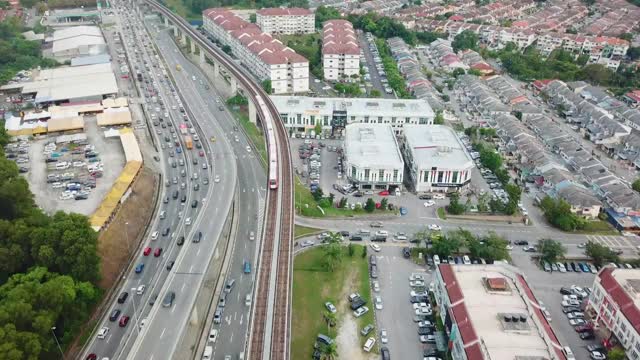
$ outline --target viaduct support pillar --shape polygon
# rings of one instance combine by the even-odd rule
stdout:
[[[199,49],[199,61],[203,69],[208,68],[209,66],[206,62],[205,54],[203,50],[201,49]],[[205,70],[205,72],[208,72],[208,70]]]
[[[248,111],[249,119],[251,123],[256,124],[257,122],[257,116],[255,104],[251,101],[248,101]]]
[[[173,34],[175,39],[178,39],[179,35],[179,32],[176,26],[172,26]]]
[[[219,75],[220,71],[219,71],[220,66],[217,62],[213,61],[214,78],[217,78]]]
[[[164,17],[164,23],[165,27],[168,27],[169,25],[168,18],[166,17]]]
[[[194,42],[193,39],[190,39],[190,52],[191,54],[195,54],[195,51],[196,47]]]

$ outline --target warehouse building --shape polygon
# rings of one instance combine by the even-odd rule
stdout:
[[[34,98],[36,104],[58,104],[70,102],[87,101],[91,100],[100,101],[105,97],[117,94],[118,90],[116,79],[110,63],[92,65],[44,69],[34,74],[32,81],[10,84],[0,87],[0,90],[14,91],[18,90],[24,95]]]
[[[228,10],[220,8],[211,8],[203,11],[203,28],[223,45],[229,46],[233,55],[257,78],[261,81],[270,80],[273,94],[300,93],[309,92],[309,64],[308,60],[262,30],[255,24],[250,23]]]
[[[390,124],[396,134],[400,134],[405,126],[410,124],[421,125],[433,124],[435,115],[428,102],[424,100],[408,99],[354,98],[323,98],[287,96],[271,96],[272,101],[275,105],[285,126],[290,132],[300,134],[309,134],[314,131],[317,124],[321,125],[323,135],[342,136],[346,125],[359,123],[370,124]]]
[[[79,56],[92,56],[106,53],[107,47],[100,28],[93,26],[76,26],[61,29],[54,32],[52,37],[45,40],[46,42],[51,44],[50,56],[60,62],[63,62]],[[43,53],[47,54],[50,52],[46,51]]]
[[[285,35],[300,34],[306,34],[315,32],[315,16],[313,12],[307,9],[301,8],[265,8],[256,11],[256,24],[265,32],[271,34],[281,34]]]
[[[402,152],[408,168],[408,175],[416,192],[451,191],[465,186],[470,183],[472,171],[474,164],[454,130],[446,126],[440,125],[421,126],[417,125],[405,125],[402,137]]]
[[[390,124],[351,124],[346,127],[346,133],[344,151],[346,177],[359,189],[393,190],[402,188],[404,164],[393,129]]]
[[[452,359],[478,360],[491,359],[534,359],[567,360],[562,347],[547,317],[548,312],[537,300],[523,275],[515,268],[509,265],[496,263],[491,265],[463,265],[441,264],[436,268],[434,294],[439,309],[438,313],[444,325],[451,352]]]
[[[360,49],[355,31],[351,22],[344,20],[330,20],[323,23],[322,38],[322,59],[324,75],[324,79],[333,81],[348,80],[353,76],[358,76],[360,69]]]

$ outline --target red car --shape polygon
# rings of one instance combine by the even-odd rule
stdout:
[[[119,322],[119,326],[121,327],[125,327],[128,324],[130,317],[125,315],[124,315],[120,318]]]
[[[148,256],[150,254],[151,250],[151,248],[150,247],[146,247],[143,252],[143,253],[144,256]]]
[[[379,191],[379,195],[383,196],[387,196],[390,195],[389,191],[385,190],[380,192]]]
[[[94,353],[90,353],[86,358],[86,360],[97,360],[97,355]]]
[[[591,325],[589,324],[585,325],[576,326],[574,327],[575,331],[579,333],[593,331],[593,329]]]
[[[154,256],[157,257],[159,257],[160,256],[162,252],[162,248],[156,248],[154,252]]]
[[[203,151],[199,151],[199,155],[200,157],[204,157],[204,152]]]

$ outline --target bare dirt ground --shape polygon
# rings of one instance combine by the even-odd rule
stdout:
[[[154,198],[158,184],[157,176],[148,168],[143,167],[138,177],[133,185],[131,194],[118,211],[115,217],[106,230],[101,233],[98,240],[98,252],[102,260],[101,273],[102,277],[99,286],[106,291],[112,286],[123,269],[127,265],[130,254],[137,248],[142,233],[146,230],[146,226],[153,211],[153,207],[155,203]]]
[[[366,354],[360,346],[360,335],[356,319],[350,311],[345,311],[340,314],[336,341],[337,343],[338,359],[361,360],[370,360],[377,359],[377,355],[373,353]],[[347,297],[350,290],[356,288],[356,273],[352,272],[346,280],[342,289],[340,299],[339,309],[349,309]]]

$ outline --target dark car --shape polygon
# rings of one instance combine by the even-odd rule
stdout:
[[[386,347],[381,347],[380,349],[382,360],[390,360],[390,353],[388,348]]]
[[[121,311],[118,309],[114,309],[111,313],[109,319],[112,322],[117,320],[120,315]]]
[[[123,303],[125,302],[128,297],[128,292],[124,291],[126,292],[122,292],[119,296],[117,302],[122,304]]]
[[[563,287],[560,289],[560,293],[563,295],[570,295],[574,293],[572,291],[571,288]]]
[[[428,195],[424,194],[426,195],[420,195],[418,198],[421,200],[432,200],[432,195]]]
[[[158,294],[156,294],[152,296],[149,301],[149,305],[152,306],[154,305],[158,297]]]
[[[594,334],[592,331],[588,331],[586,332],[581,332],[579,335],[579,337],[583,340],[591,340],[595,338]]]
[[[355,310],[366,304],[366,301],[361,298],[362,297],[357,297],[351,302],[350,306],[352,310]]]
[[[168,292],[163,301],[162,304],[163,307],[171,307],[174,301],[175,297],[175,292],[171,291],[169,292]]]
[[[353,235],[350,237],[350,241],[361,241],[363,240],[362,236],[357,235]]]
[[[406,247],[402,249],[403,257],[406,258],[410,258],[411,254],[410,248]]]
[[[186,201],[186,197],[187,199],[186,195],[183,195],[181,199],[181,203],[185,203]]]
[[[178,239],[177,244],[178,246],[182,246],[184,244],[184,240],[185,240],[184,236],[182,236]]]
[[[568,307],[564,307],[562,311],[566,314],[568,313],[575,312],[579,312],[582,310],[578,307],[574,306],[570,306]]]
[[[528,241],[524,240],[516,240],[514,243],[514,245],[523,246],[529,245]]]
[[[171,270],[175,262],[176,261],[169,261],[166,267],[167,270]]]
[[[579,268],[575,262],[571,262],[571,267],[574,272],[581,272],[580,268]]]
[[[434,329],[430,327],[419,327],[418,330],[418,334],[421,335],[427,335],[432,334],[434,333]]]
[[[342,231],[340,232],[341,236],[345,237],[349,237],[350,234],[349,231]]]
[[[198,205],[198,200],[193,200],[191,204],[191,206],[192,208],[196,208]]]
[[[201,241],[202,237],[202,233],[203,232],[199,231],[195,234],[194,233],[193,240],[191,240],[195,243],[199,243]]]

